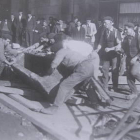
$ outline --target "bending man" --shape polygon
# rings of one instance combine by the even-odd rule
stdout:
[[[55,57],[52,63],[51,62],[50,74],[52,74],[59,65],[62,64],[68,68],[73,70],[73,73],[61,82],[59,87],[58,92],[53,105],[51,107],[42,109],[41,110],[40,112],[47,114],[54,114],[63,103],[67,101],[67,99],[71,96],[71,92],[76,85],[89,78],[93,76],[97,79],[98,79],[99,63],[99,57],[97,53],[95,52],[93,52],[92,46],[86,43],[78,41],[65,41],[63,44],[63,48],[57,52]],[[108,95],[105,95],[105,100],[109,100],[110,99]],[[81,49],[79,48],[80,46],[81,48]],[[86,52],[85,50],[86,48]]]

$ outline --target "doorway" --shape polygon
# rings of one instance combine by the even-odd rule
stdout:
[[[99,3],[99,20],[100,20],[104,19],[102,18],[106,16],[110,16],[114,19],[114,23],[117,27],[118,23],[118,2],[116,2],[104,1],[103,3],[103,1]]]

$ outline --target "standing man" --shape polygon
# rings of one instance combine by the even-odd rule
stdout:
[[[28,12],[28,18],[26,24],[26,44],[28,48],[30,46],[33,45],[33,31],[35,27],[35,20],[30,12],[29,14]]]
[[[55,22],[53,17],[49,17],[49,21],[48,25],[50,28],[50,33],[52,33],[55,25]]]
[[[135,84],[136,77],[137,77],[134,72],[136,71],[139,72],[139,69],[136,68],[135,67],[135,71],[131,69],[134,69],[133,67],[139,58],[140,56],[140,35],[134,31],[134,24],[132,23],[126,23],[125,26],[126,36],[123,41],[122,46],[122,48],[127,57],[126,56],[126,61],[127,77],[127,81],[131,91],[130,99],[135,98],[138,96],[138,92]]]
[[[93,23],[91,23],[91,19],[89,17],[86,21],[86,24],[84,25],[83,26],[85,30],[85,41],[93,45],[94,45],[95,39],[95,35],[97,32],[96,25]]]
[[[71,22],[70,23],[68,27],[68,32],[70,36],[72,35],[72,31],[74,27],[75,28],[77,24],[78,20],[78,17],[74,17],[73,21]]]
[[[14,15],[12,14],[11,13],[10,23],[12,36],[12,42],[15,43],[16,41],[16,20]]]
[[[35,27],[33,31],[33,44],[39,42],[40,36],[42,30],[41,19],[38,18],[36,21]]]
[[[16,20],[16,43],[20,44],[21,46],[23,42],[22,43],[23,34],[25,31],[26,21],[24,17],[23,18],[23,13],[24,12],[20,11],[18,16]]]
[[[105,30],[102,32],[99,45],[98,44],[97,51],[101,50],[103,64],[102,69],[103,75],[102,80],[104,89],[107,91],[108,91],[109,72],[109,69],[111,65],[112,67],[112,74],[113,90],[116,91],[117,91],[118,85],[118,55],[115,49],[118,47],[120,47],[121,41],[120,35],[117,29],[113,27],[113,19],[110,17],[108,16],[104,18],[104,22]]]
[[[7,34],[11,36],[11,30],[10,21],[9,23],[8,19],[4,19],[4,21],[2,21],[1,26],[1,37],[3,38],[4,35]]]
[[[42,36],[42,34],[47,36],[48,34],[49,36],[50,30],[50,26],[49,28],[48,24],[46,20],[43,20],[43,24],[41,34]]]
[[[61,32],[65,33],[67,26],[64,22],[63,20],[59,20],[58,23],[54,28],[54,33],[56,34]]]
[[[76,27],[73,28],[71,33],[71,37],[75,40],[84,41],[85,39],[85,29],[81,26],[81,22],[79,21],[78,21]]]

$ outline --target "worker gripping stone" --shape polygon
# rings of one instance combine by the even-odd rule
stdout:
[[[93,52],[92,46],[84,42],[70,40],[68,41],[64,41],[63,44],[63,48],[57,52],[54,59],[51,64],[51,67],[49,71],[50,76],[57,68],[60,64],[62,64],[73,71],[74,72],[70,75],[60,83],[59,89],[54,101],[54,104],[48,108],[44,108],[40,110],[41,113],[50,114],[54,114],[58,109],[61,105],[67,101],[71,95],[71,92],[76,85],[87,79],[91,77],[96,77],[94,78],[98,80],[99,64],[99,58],[98,54],[94,51]],[[110,100],[110,97],[106,94],[104,95],[100,95],[103,96],[104,96],[105,100]]]

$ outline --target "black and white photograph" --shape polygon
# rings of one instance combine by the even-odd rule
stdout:
[[[140,140],[140,0],[0,0],[0,140]]]

